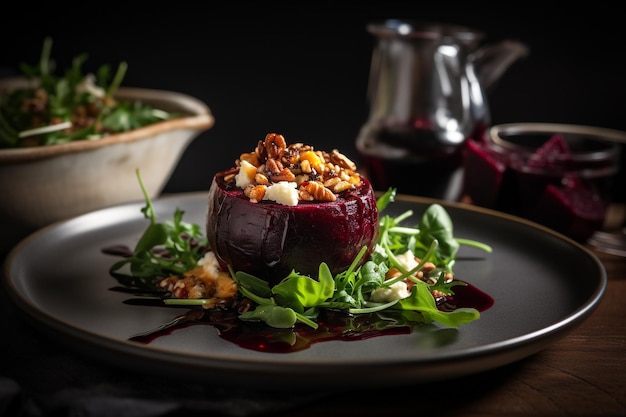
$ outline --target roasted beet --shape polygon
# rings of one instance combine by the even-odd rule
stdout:
[[[561,133],[553,135],[531,155],[528,160],[529,165],[535,168],[539,168],[550,169],[551,165],[558,163],[558,160],[562,160],[571,156],[571,152],[565,138]]]
[[[528,214],[529,219],[536,221],[580,241],[584,241],[590,237],[594,231],[600,229],[603,223],[606,209],[606,205],[593,185],[573,175],[565,179],[565,185],[558,187],[550,184],[545,188],[542,196]]]
[[[496,207],[502,185],[507,167],[505,163],[494,154],[492,153],[480,142],[472,140],[468,140],[466,144],[466,148],[464,156],[465,160],[464,192],[468,194],[474,204],[485,207]]]
[[[213,180],[209,193],[207,223],[207,235],[210,245],[224,266],[229,265],[236,271],[244,271],[265,280],[271,284],[277,284],[293,270],[317,278],[320,262],[327,262],[333,275],[347,269],[363,246],[368,246],[367,260],[373,250],[378,233],[378,214],[375,195],[369,182],[364,177],[360,187],[342,192],[334,202],[301,202],[296,206],[288,206],[269,201],[251,202],[242,190],[224,181],[224,177],[218,174]]]

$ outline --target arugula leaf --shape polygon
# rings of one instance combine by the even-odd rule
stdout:
[[[333,295],[335,288],[333,277],[326,263],[320,263],[318,281],[308,276],[297,274],[294,270],[282,281],[271,289],[276,300],[279,305],[287,306],[300,313],[304,312],[305,307],[314,307],[327,300]]]
[[[295,324],[297,317],[295,312],[290,308],[283,307],[272,305],[261,305],[254,310],[240,314],[239,318],[243,320],[249,320],[253,321],[258,320],[265,322],[269,326],[277,328],[291,328]]]
[[[431,204],[425,211],[422,216],[419,225],[419,233],[418,237],[425,245],[429,246],[435,239],[438,243],[438,258],[444,261],[454,259],[459,249],[460,245],[455,239],[453,233],[453,223],[447,211],[440,204]]]
[[[468,308],[460,308],[450,312],[446,312],[439,310],[427,284],[421,281],[416,283],[409,297],[399,300],[399,306],[404,310],[418,311],[423,315],[427,323],[433,322],[437,322],[445,326],[456,327],[470,322],[476,320],[480,317],[480,313],[476,309]]]
[[[233,274],[231,270],[231,275],[234,275],[238,286],[240,290],[245,290],[251,294],[253,294],[262,298],[269,298],[272,296],[272,292],[267,281],[265,281],[252,275],[242,271],[238,271]]]
[[[376,201],[378,211],[381,212],[387,207],[387,205],[395,200],[396,192],[397,192],[395,188],[389,188],[384,194],[377,198],[377,203]]]
[[[199,226],[183,222],[184,211],[177,208],[174,214],[174,220],[161,223],[157,221],[153,205],[141,178],[139,169],[136,174],[143,192],[146,204],[141,211],[150,223],[138,241],[131,256],[113,264],[108,271],[123,285],[147,289],[158,289],[158,283],[162,278],[172,275],[179,275],[194,268],[208,249],[208,241],[203,235]],[[126,265],[130,265],[130,275],[119,272]]]

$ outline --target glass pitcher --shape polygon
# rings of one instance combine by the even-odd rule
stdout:
[[[480,46],[484,36],[482,32],[456,25],[394,20],[389,20],[382,23],[371,23],[366,29],[376,37],[377,42],[373,51],[368,89],[370,113],[357,138],[356,145],[366,175],[376,190],[384,191],[390,187],[397,188],[398,192],[455,201],[460,197],[462,185],[462,150],[467,138],[483,132],[491,121],[485,93],[486,89],[498,79],[512,63],[528,53],[526,46],[518,41],[505,40],[496,44]]]

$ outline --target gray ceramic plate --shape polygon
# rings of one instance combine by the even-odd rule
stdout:
[[[491,255],[473,248],[461,247],[455,269],[456,277],[467,281],[492,296],[495,302],[478,320],[456,329],[432,327],[402,335],[389,335],[356,341],[335,341],[316,343],[308,349],[292,353],[268,353],[242,348],[222,338],[212,326],[191,326],[145,344],[128,341],[131,336],[156,328],[180,314],[180,310],[123,304],[129,295],[109,290],[118,283],[107,273],[111,264],[118,259],[102,253],[101,248],[118,244],[133,247],[148,224],[140,211],[144,203],[130,204],[96,211],[43,229],[25,239],[8,255],[5,274],[7,289],[18,307],[44,331],[81,353],[106,363],[167,376],[237,385],[268,383],[278,388],[359,386],[386,385],[429,381],[466,375],[508,364],[536,353],[574,329],[596,309],[606,288],[606,273],[600,261],[582,246],[541,226],[511,216],[458,204],[438,202],[446,207],[453,220],[455,236],[482,241],[494,247]],[[207,193],[189,193],[169,196],[154,201],[159,221],[171,220],[176,206],[184,210],[184,221],[204,225]],[[387,209],[396,214],[412,208],[418,221],[422,211],[435,200],[399,196]]]

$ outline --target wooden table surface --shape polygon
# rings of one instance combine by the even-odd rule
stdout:
[[[454,416],[475,417],[496,416],[500,417],[521,416],[626,416],[626,258],[600,253],[591,249],[604,264],[608,277],[608,283],[605,295],[595,312],[568,335],[536,354],[513,364],[476,375],[429,384],[390,389],[364,394],[356,391],[351,399],[343,393],[322,403],[283,415],[304,417],[351,416],[399,416],[410,411],[412,416]]]

